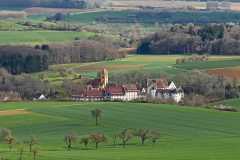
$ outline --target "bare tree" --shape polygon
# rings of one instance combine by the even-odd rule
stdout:
[[[96,149],[98,149],[98,143],[108,143],[108,139],[105,135],[100,132],[96,132],[92,134],[91,137],[92,143],[93,141],[96,145]]]
[[[31,133],[30,134],[30,138],[29,139],[24,141],[24,143],[27,143],[30,147],[30,153],[32,150],[32,146],[35,144],[39,144],[39,143]]]
[[[93,118],[96,118],[96,125],[98,125],[98,117],[102,117],[101,113],[103,112],[98,108],[96,109],[91,111]]]
[[[20,146],[18,149],[19,153],[20,151],[20,156],[19,160],[22,160],[22,155],[24,151],[25,153],[25,149],[24,146]]]
[[[115,132],[112,136],[112,137],[114,141],[114,146],[116,146],[116,140],[119,135]]]
[[[128,128],[126,128],[119,134],[119,138],[123,140],[123,145],[124,149],[125,147],[126,142],[133,138],[133,136],[128,132]]]
[[[72,143],[76,143],[78,141],[78,137],[76,133],[72,131],[68,131],[67,133],[64,133],[64,139],[63,137],[64,144],[65,142],[68,146],[68,147],[69,152],[72,144]]]
[[[16,138],[12,137],[7,137],[5,140],[5,141],[9,146],[10,150],[10,154],[14,145],[20,143]]]
[[[36,160],[36,155],[38,152],[39,154],[41,150],[40,146],[36,146],[34,147],[33,147],[31,152],[34,154],[34,160]]]
[[[84,143],[87,149],[87,144],[91,142],[91,138],[90,137],[85,135],[81,140],[80,144],[83,144]]]
[[[149,128],[145,127],[142,128],[133,130],[135,131],[135,136],[139,136],[142,140],[142,144],[144,145],[145,140],[150,138],[151,134],[150,136],[151,130]]]
[[[47,77],[46,72],[42,72],[38,75],[39,79],[43,80],[41,81],[43,82],[44,79],[48,78]]]
[[[152,131],[151,134],[150,138],[153,143],[153,146],[155,146],[155,142],[159,139],[163,137],[164,136],[160,133],[156,131]]]
[[[6,138],[11,137],[11,131],[6,128],[2,129],[0,127],[0,142],[2,142],[2,143],[6,141]]]

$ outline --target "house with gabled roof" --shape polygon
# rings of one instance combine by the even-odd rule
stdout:
[[[184,93],[181,87],[177,88],[174,82],[165,81],[167,80],[164,78],[162,79],[148,79],[147,86],[147,93],[149,94],[154,98],[161,98],[166,99],[170,97],[172,97],[176,102],[180,102],[183,97],[184,99]]]
[[[126,95],[123,87],[121,86],[117,86],[115,87],[105,87],[105,91],[106,97],[107,98],[112,100],[119,99],[123,101],[127,100],[126,99]]]
[[[137,89],[136,84],[125,84],[123,85],[126,96],[126,101],[133,100],[133,99],[137,99],[138,97],[138,93],[141,91]]]
[[[74,90],[70,93],[72,94],[72,98],[75,100],[88,101],[100,101],[104,99],[105,95],[105,91],[103,90]]]

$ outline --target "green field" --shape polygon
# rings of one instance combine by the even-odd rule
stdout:
[[[23,11],[27,9],[28,8],[16,7],[0,7],[0,11],[4,10],[9,11]]]
[[[46,159],[54,160],[61,159],[95,159],[101,160],[124,159],[129,160],[136,159],[152,159],[189,160],[212,159],[230,160],[239,159],[240,153],[240,118],[239,113],[210,110],[202,108],[197,108],[167,105],[149,104],[101,102],[18,102],[12,103],[1,103],[0,107],[0,111],[16,109],[26,109],[31,113],[14,115],[0,116],[0,127],[6,127],[12,131],[13,136],[22,141],[28,138],[29,133],[32,133],[40,142],[42,149],[41,153],[37,154],[37,159],[41,160]],[[134,128],[142,127],[147,126],[164,134],[163,138],[156,142],[156,146],[153,147],[151,142],[147,140],[145,145],[141,145],[141,139],[136,137],[128,142],[124,150],[120,139],[117,140],[117,146],[113,147],[113,140],[109,136],[115,132],[119,133],[125,127],[129,128],[131,133]],[[73,144],[71,152],[67,151],[67,147],[62,141],[63,134],[69,130],[75,131],[80,137],[98,131],[104,132],[110,139],[108,144],[99,144],[99,149],[96,150],[94,144],[89,144],[87,150],[83,144]],[[4,144],[0,146],[0,157],[4,158],[19,159],[18,145],[13,147],[13,154],[9,153],[8,145]],[[99,119],[99,126],[95,126],[95,122],[91,115],[90,111],[96,108],[101,108],[103,117]],[[33,159],[33,155],[29,152],[25,152],[22,158],[28,160]],[[24,148],[29,149],[26,144]]]
[[[11,44],[29,44],[33,45],[47,43],[53,42],[68,41],[74,41],[74,38],[77,37],[86,39],[90,36],[94,35],[97,33],[87,32],[83,32],[63,31],[44,31],[40,30],[38,31],[0,31],[0,36],[1,34],[0,41],[0,45]],[[116,36],[111,36],[114,38],[119,38]]]
[[[219,68],[234,67],[240,66],[240,59],[235,59],[233,60],[228,60],[212,61],[205,61],[191,62],[183,64],[174,65],[172,66],[178,68],[183,69],[192,70],[194,69],[203,70]]]
[[[240,98],[236,99],[233,99],[220,101],[212,104],[212,105],[219,104],[228,105],[232,107],[235,107],[240,110]]]

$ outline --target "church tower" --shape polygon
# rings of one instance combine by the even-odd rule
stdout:
[[[103,84],[104,85],[103,88],[105,88],[108,83],[108,74],[107,69],[103,69],[101,77],[101,81]]]

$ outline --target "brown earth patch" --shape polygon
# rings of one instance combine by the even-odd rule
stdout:
[[[94,12],[98,11],[94,9],[88,10],[77,9],[61,8],[46,8],[36,7],[32,7],[34,8],[30,8],[24,12],[28,13],[26,14],[29,15],[37,15],[51,13],[77,13],[79,12],[84,13],[90,12]]]
[[[119,70],[132,69],[140,67],[147,65],[148,64],[142,64],[138,65],[130,65],[114,66],[84,66],[77,68],[72,69],[75,71],[98,71],[104,68],[106,68],[108,70]]]
[[[24,110],[8,110],[6,111],[0,111],[0,116],[12,115],[21,114],[25,114],[30,113]]]
[[[223,76],[233,80],[235,79],[236,81],[240,83],[240,67],[234,67],[230,68],[222,68],[218,69],[206,70],[204,72],[220,76]]]

